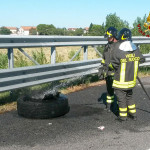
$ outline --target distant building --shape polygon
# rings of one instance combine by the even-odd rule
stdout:
[[[89,27],[85,27],[84,29],[84,33],[88,33],[89,29]]]
[[[36,29],[36,27],[32,26],[21,26],[19,29],[18,34],[21,35],[29,35],[30,33],[31,28],[32,29]]]
[[[88,33],[89,29],[89,27],[86,27],[83,29],[84,33]],[[75,31],[79,28],[68,28],[68,31]]]
[[[10,30],[12,32],[11,35],[17,35],[18,29],[17,27],[4,27]]]
[[[68,28],[68,31],[75,31],[79,28]]]

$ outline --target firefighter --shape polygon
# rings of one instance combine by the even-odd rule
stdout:
[[[106,31],[105,36],[104,34],[105,39],[106,37],[108,42],[107,45],[105,47],[103,54],[103,58],[101,62],[103,65],[103,69],[104,77],[106,81],[107,92],[106,103],[106,108],[107,112],[111,112],[111,110],[110,110],[113,104],[114,100],[114,89],[112,87],[114,72],[113,68],[109,67],[110,61],[110,60],[112,53],[114,45],[117,41],[117,29],[113,27],[109,27]]]
[[[136,47],[136,45],[132,43],[132,37],[130,29],[124,28],[118,33],[118,41],[115,45],[113,53],[111,59],[111,63],[115,71],[113,83],[114,90],[117,97],[119,108],[119,115],[118,119],[121,121],[123,121],[127,120],[127,116],[129,116],[134,120],[138,119],[137,118],[136,113],[136,106],[132,96],[133,94],[133,88],[134,88],[136,84],[136,80],[138,71],[139,63],[143,63],[145,60],[143,56],[140,52],[138,47]]]

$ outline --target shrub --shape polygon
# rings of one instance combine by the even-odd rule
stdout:
[[[47,60],[42,48],[41,47],[41,51],[39,53],[38,51],[36,52],[32,51],[32,55],[33,59],[37,61],[38,63],[42,65],[43,64],[47,64]]]
[[[0,69],[7,69],[8,67],[8,58],[7,54],[1,54],[0,52]]]
[[[72,50],[72,51],[69,52],[68,57],[70,59],[74,56],[76,52]],[[72,60],[75,61],[79,61],[80,59],[80,53],[78,53],[78,55]]]
[[[18,50],[15,56],[14,54],[15,61],[14,59],[14,66],[16,67],[20,67],[29,66],[27,59],[26,61],[26,56],[24,59],[24,57]]]

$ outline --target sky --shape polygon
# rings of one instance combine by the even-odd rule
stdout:
[[[148,16],[150,11],[150,0],[95,0],[0,0],[0,26],[9,26],[13,27],[28,26],[36,26],[39,24],[52,24],[56,27],[63,28],[63,27],[70,28],[80,28],[89,27],[91,23],[100,25],[106,21],[106,15],[117,13],[115,14],[123,20],[126,20],[131,28],[133,23],[137,17],[143,18],[145,14]]]

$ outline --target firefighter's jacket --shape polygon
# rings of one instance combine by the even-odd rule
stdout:
[[[114,47],[114,43],[110,44],[108,43],[105,47],[103,54],[103,58],[101,63],[103,64],[104,69],[107,73],[107,75],[113,76],[114,74],[114,69],[110,66],[110,62],[112,54],[114,48],[112,47]]]
[[[140,63],[142,63],[146,60],[140,52],[138,47],[131,42],[129,41],[125,41],[123,42],[119,42],[115,43],[114,50],[111,59],[111,63],[115,70],[113,85],[114,88],[127,89],[131,89],[136,86],[136,81],[139,64]]]

